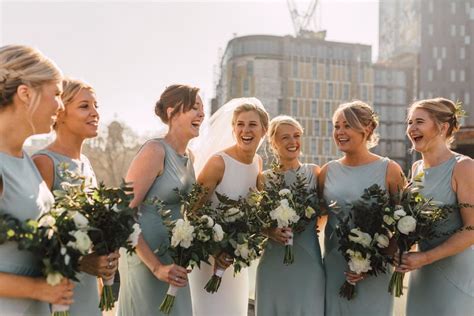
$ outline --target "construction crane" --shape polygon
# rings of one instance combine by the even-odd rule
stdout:
[[[307,36],[311,34],[315,35],[321,33],[318,32],[314,15],[315,15],[317,4],[318,6],[318,0],[311,0],[305,12],[301,13],[298,10],[295,0],[287,0],[287,4],[292,20],[296,37],[297,36]],[[324,32],[319,35],[325,35],[325,32]]]

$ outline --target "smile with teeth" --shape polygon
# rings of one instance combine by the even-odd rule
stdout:
[[[241,138],[244,143],[248,143],[253,142],[251,141],[255,138],[251,136],[242,136]]]
[[[338,137],[338,142],[341,143],[345,143],[349,141],[349,138],[341,137],[339,139]]]
[[[287,150],[287,151],[291,152],[295,152],[299,149],[297,148],[299,147],[294,146],[286,148]]]
[[[417,142],[421,140],[423,137],[424,136],[418,135],[411,135],[411,137],[413,140],[413,141]]]
[[[96,126],[94,127],[98,126],[98,122],[97,121],[94,121],[86,123],[89,125]]]

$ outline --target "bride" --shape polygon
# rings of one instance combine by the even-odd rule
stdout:
[[[269,118],[268,114],[259,100],[255,98],[241,98],[231,100],[217,111],[210,119],[209,125],[195,145],[195,168],[198,175],[197,181],[208,189],[208,198],[214,203],[218,202],[215,192],[227,195],[231,200],[248,194],[250,188],[256,188],[258,180],[262,170],[262,159],[256,152],[267,130]],[[202,262],[201,269],[194,269],[190,276],[190,284],[194,316],[247,315],[249,290],[248,270],[244,269],[234,277],[234,272],[232,268],[227,269],[232,263],[232,257],[225,253],[221,253],[215,258],[211,258],[212,267]],[[213,294],[205,292],[204,287],[213,274],[216,267],[226,269],[219,290]]]

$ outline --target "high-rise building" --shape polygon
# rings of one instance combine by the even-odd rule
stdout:
[[[234,38],[228,43],[221,62],[220,78],[217,87],[215,104],[222,105],[227,101],[236,97],[255,96],[261,100],[272,117],[281,114],[294,116],[303,126],[306,131],[302,141],[302,161],[323,164],[339,156],[332,139],[332,115],[339,104],[356,99],[362,100],[371,104],[373,100],[373,70],[371,60],[371,47],[367,45],[333,42],[324,40],[324,32],[307,34],[303,37],[254,35]]]

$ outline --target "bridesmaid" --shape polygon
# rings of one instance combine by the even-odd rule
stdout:
[[[62,99],[65,109],[59,112],[55,126],[56,137],[54,141],[44,149],[38,152],[33,156],[33,160],[50,190],[61,189],[61,182],[72,180],[62,178],[63,165],[67,164],[67,169],[85,177],[87,186],[96,186],[96,180],[94,172],[88,158],[82,154],[82,146],[85,140],[97,136],[99,117],[97,110],[97,102],[94,90],[91,86],[81,81],[72,79],[64,79],[63,84],[63,90]],[[99,256],[95,254],[84,256],[81,260],[81,273],[78,277],[80,282],[76,284],[74,292],[74,302],[70,308],[71,315],[95,315],[100,316],[98,284],[96,278],[98,276],[108,280],[116,273],[118,261],[118,254],[113,253],[108,256]]]
[[[360,101],[356,101],[349,103],[341,104],[333,115],[333,139],[339,150],[343,152],[343,157],[337,160],[332,161],[323,166],[320,174],[318,186],[326,202],[336,201],[340,208],[339,215],[348,216],[350,203],[360,198],[364,190],[375,183],[386,189],[394,196],[404,184],[404,179],[400,166],[395,162],[372,153],[368,150],[377,144],[377,137],[375,131],[377,124],[377,117],[370,106]],[[393,297],[388,293],[387,288],[390,277],[389,273],[365,279],[363,275],[359,275],[349,272],[348,266],[342,254],[338,251],[339,243],[334,229],[338,223],[337,215],[333,210],[329,210],[325,233],[325,247],[324,262],[326,274],[326,315],[392,315],[393,309]],[[339,296],[339,289],[346,279],[351,282],[357,282],[357,296],[350,301]]]
[[[11,45],[0,47],[0,211],[11,215],[20,220],[35,219],[52,206],[54,199],[30,158],[23,150],[24,141],[32,135],[50,132],[58,110],[62,107],[61,97],[62,89],[62,73],[53,62],[36,50],[27,46]],[[0,310],[2,315],[50,315],[48,303],[68,305],[73,302],[73,283],[66,279],[56,286],[48,285],[40,270],[40,262],[29,252],[18,250],[16,243],[8,242],[0,246]]]
[[[294,235],[294,244],[295,262],[287,266],[282,263],[285,251],[285,243],[288,239],[287,232],[291,232],[291,228],[275,228],[268,232],[269,240],[263,255],[260,260],[257,271],[256,290],[256,316],[287,315],[324,315],[325,278],[320,247],[316,230],[316,218],[308,224],[303,232]],[[301,141],[303,129],[299,122],[288,116],[278,116],[271,120],[268,133],[269,142],[280,166],[280,170],[284,175],[286,184],[289,186],[296,181],[296,175],[301,174],[307,179],[310,189],[316,189],[318,175],[320,170],[319,166],[312,164],[303,164],[299,161]],[[271,179],[275,174],[271,169],[264,172],[265,179]]]
[[[179,200],[173,189],[177,188],[183,192],[189,192],[195,182],[195,178],[191,154],[187,147],[189,141],[199,135],[199,129],[204,117],[202,100],[198,94],[199,88],[184,85],[172,85],[165,90],[156,104],[155,112],[170,128],[164,138],[150,140],[145,143],[132,162],[126,177],[126,182],[132,182],[134,187],[134,198],[130,206],[139,206],[140,215],[139,220],[142,231],[137,248],[137,255],[129,255],[122,251],[120,259],[119,269],[121,280],[119,298],[118,315],[153,315],[160,314],[159,307],[168,290],[169,284],[180,287],[172,311],[172,315],[192,315],[192,307],[186,267],[175,265],[168,254],[159,257],[153,252],[165,243],[169,243],[168,233],[157,210],[144,202],[151,199],[158,198],[166,203],[166,207],[171,210],[173,219],[181,217]]]
[[[453,233],[459,229],[474,225],[474,208],[468,207],[449,214],[448,219],[434,228],[441,237],[419,243],[419,251],[405,253],[397,270],[403,272],[412,271],[410,278],[407,302],[407,315],[472,315],[474,311],[474,230],[463,230]],[[467,203],[474,206],[474,161],[470,158],[452,151],[450,147],[455,133],[459,128],[459,115],[462,110],[449,100],[441,98],[417,101],[409,108],[407,134],[412,143],[414,149],[422,155],[422,160],[415,162],[412,168],[412,175],[423,173],[421,193],[427,197],[444,204]]]
[[[257,187],[258,178],[262,171],[262,159],[256,152],[258,147],[268,128],[269,115],[256,98],[244,99],[234,99],[221,108],[225,109],[230,105],[235,104],[233,111],[226,112],[232,114],[231,126],[227,125],[226,129],[232,128],[234,139],[234,144],[212,155],[208,160],[198,177],[198,182],[208,189],[208,198],[217,203],[216,192],[223,194],[232,199],[237,199],[241,196],[245,196],[249,193],[249,189]],[[211,263],[215,262],[215,268],[219,267],[225,270],[219,290],[215,293],[209,294],[203,288],[214,272],[213,267],[206,264],[201,264],[201,269],[193,271],[191,284],[192,288],[194,316],[221,315],[235,316],[248,314],[249,286],[248,269],[243,269],[234,277],[234,269],[227,269],[232,262],[232,258],[226,253],[221,253],[215,260],[211,257]]]

